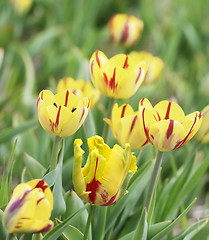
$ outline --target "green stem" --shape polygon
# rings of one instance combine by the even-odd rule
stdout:
[[[90,205],[90,208],[88,217],[86,226],[84,235],[83,240],[86,240],[88,237],[89,230],[93,214],[94,206],[95,205]]]
[[[155,166],[154,167],[152,176],[149,188],[147,197],[145,206],[147,210],[147,213],[149,213],[150,208],[153,196],[154,191],[156,186],[158,175],[160,170],[163,157],[163,153],[165,152],[158,151],[157,156],[155,163]]]
[[[7,240],[13,240],[15,236],[16,235],[10,234],[7,236]]]
[[[53,146],[52,153],[50,161],[50,171],[54,170],[56,168],[57,164],[58,155],[61,149],[62,138],[58,136],[56,136],[55,135],[54,140]]]
[[[115,102],[115,99],[111,98],[110,97],[109,102],[107,113],[107,117],[106,115],[107,118],[111,118],[112,109]],[[108,141],[109,133],[109,129],[110,129],[108,124],[105,123],[103,131],[103,136],[104,142],[107,142]]]

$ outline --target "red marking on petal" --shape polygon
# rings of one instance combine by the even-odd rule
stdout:
[[[40,198],[37,202],[36,204],[38,205],[41,201],[45,199],[44,197],[42,198]]]
[[[106,73],[103,72],[104,80],[105,84],[108,85],[108,79]]]
[[[141,68],[139,68],[139,72],[135,82],[136,85],[140,77],[141,73]]]
[[[148,138],[142,145],[141,147],[143,147],[149,143],[149,142]]]
[[[96,50],[96,61],[99,67],[101,67],[100,62],[98,55],[98,52],[100,51]]]
[[[91,73],[93,77],[93,70],[94,60],[92,60],[91,65]]]
[[[143,103],[145,98],[142,98],[140,102],[141,104],[142,107],[143,105]]]
[[[40,101],[40,96],[37,100],[37,107],[38,109],[38,105]]]
[[[189,131],[185,138],[181,141],[177,142],[176,147],[175,145],[174,149],[177,149],[183,146],[187,141],[186,141],[191,133],[193,128],[194,128],[195,125],[197,120],[197,117],[195,117],[194,122]]]
[[[69,94],[69,90],[66,91],[65,101],[65,105],[63,106],[67,107],[68,100]]]
[[[86,185],[86,192],[90,192],[89,195],[89,199],[92,204],[94,204],[96,200],[96,194],[98,191],[101,184],[99,181],[97,181],[95,177],[97,169],[98,163],[98,158],[97,156],[95,169],[94,176],[94,177],[91,182]]]
[[[127,104],[125,104],[122,109],[121,116],[121,118],[123,118],[125,113],[125,110],[127,106]]]
[[[126,42],[127,38],[128,40],[129,30],[129,17],[128,17],[126,22],[125,23],[124,28],[122,32],[120,42],[122,43]]]
[[[150,135],[153,140],[154,140],[154,136],[152,135]]]
[[[138,117],[138,115],[136,115],[133,120],[131,126],[129,133],[129,136],[133,130],[135,124]]]
[[[86,108],[84,107],[83,106],[82,112],[81,119],[80,117],[79,124],[81,122],[85,112]]]
[[[167,109],[166,116],[165,114],[165,119],[169,119],[169,116],[171,108],[171,102],[169,102]]]
[[[118,192],[108,201],[108,202],[100,206],[108,206],[112,205],[116,203],[115,199],[116,199]]]
[[[109,85],[112,90],[113,88],[113,91],[117,88],[118,84],[119,83],[115,83],[115,82],[116,68],[116,66],[114,69],[112,78],[110,80]]]
[[[144,131],[146,136],[149,141],[149,131],[147,127],[146,129],[145,122],[145,116],[144,118],[145,111],[145,107],[142,112],[142,116]]]
[[[104,192],[100,194],[104,202],[107,202],[108,196],[109,195],[107,191],[105,189]]]
[[[161,119],[161,118],[158,112],[157,111],[158,121],[162,120]],[[157,120],[155,116],[156,122]]]
[[[174,120],[170,120],[170,121],[167,132],[167,139],[170,139],[168,138],[172,135],[174,124]]]
[[[57,115],[55,124],[55,128],[57,128],[59,124],[59,120],[60,116],[61,107],[60,105],[57,113]]]
[[[48,186],[43,184],[45,184],[45,183],[44,179],[43,179],[39,181],[34,188],[41,188],[44,193],[46,191],[44,190],[48,188]]]
[[[43,101],[43,92],[44,94],[43,90],[41,94],[41,98]]]
[[[45,227],[38,231],[34,231],[34,233],[38,233],[45,232],[51,229],[52,228],[52,224],[48,223]]]
[[[128,55],[126,55],[126,58],[123,66],[124,70],[126,67],[127,69],[129,65],[128,64]]]

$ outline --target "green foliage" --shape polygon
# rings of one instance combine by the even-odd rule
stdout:
[[[63,239],[78,240],[83,238],[88,217],[88,208],[72,189],[73,143],[75,138],[82,138],[86,157],[88,153],[86,138],[96,135],[102,135],[104,125],[103,117],[107,117],[107,107],[108,99],[102,96],[94,108],[90,110],[88,117],[81,129],[72,136],[65,138],[65,145],[58,154],[58,165],[50,172],[50,161],[53,143],[53,137],[42,129],[38,122],[36,103],[39,92],[43,89],[49,89],[55,92],[58,80],[66,76],[70,76],[76,79],[83,78],[90,82],[89,65],[88,60],[96,49],[104,51],[108,57],[133,50],[139,51],[143,50],[148,51],[162,59],[165,65],[163,73],[156,83],[149,85],[142,85],[132,98],[115,101],[120,105],[127,102],[137,109],[139,100],[143,97],[151,99],[153,104],[161,100],[170,99],[178,102],[187,113],[201,109],[209,104],[209,79],[208,58],[209,46],[208,42],[209,1],[200,0],[166,1],[136,1],[63,0],[58,1],[44,0],[34,0],[30,9],[21,15],[16,12],[11,2],[6,0],[0,0],[0,7],[0,171],[0,239],[5,240],[8,234],[2,221],[3,212],[10,198],[13,188],[21,182],[26,182],[35,178],[43,178],[52,190],[54,197],[54,209],[52,216],[56,226],[50,231],[42,235],[18,234],[14,239],[39,239],[48,240]],[[149,212],[144,208],[150,181],[153,171],[156,152],[150,145],[142,150],[138,157],[138,170],[131,179],[128,186],[128,193],[115,204],[107,208],[101,207],[95,207],[87,239],[114,239],[127,240],[131,239],[154,240],[208,240],[209,231],[208,214],[208,180],[209,156],[208,145],[202,146],[197,144],[193,138],[185,147],[165,154]],[[111,42],[108,30],[108,22],[111,16],[118,12],[128,13],[140,17],[144,22],[144,29],[140,40],[128,50]],[[108,144],[112,146],[116,141],[110,132]],[[198,206],[202,211],[201,216],[196,217],[195,211]]]

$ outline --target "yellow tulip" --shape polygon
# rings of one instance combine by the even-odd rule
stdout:
[[[141,106],[139,106],[139,111],[135,112],[129,104],[124,104],[121,106],[119,108],[117,103],[113,106],[112,113],[112,120],[105,118],[104,119],[104,120],[111,128],[115,138],[116,138],[119,143],[123,146],[127,143],[129,143],[131,148],[134,149],[141,148],[145,146],[149,143],[144,127],[143,120],[140,109]]]
[[[140,37],[144,27],[144,24],[142,20],[133,16],[126,14],[116,14],[112,16],[109,22],[109,29],[110,35],[113,41],[117,43],[123,44],[124,46],[129,47],[133,45]]]
[[[136,59],[134,60],[138,62],[143,61],[147,61],[149,65],[147,73],[143,82],[143,84],[150,84],[156,81],[160,76],[163,70],[164,66],[164,64],[162,60],[158,57],[154,56],[151,54],[147,52],[143,51],[139,52],[134,51],[130,53],[131,58],[132,57]]]
[[[113,98],[117,99],[118,98],[128,98],[132,96],[138,89],[144,79],[146,73],[148,68],[148,64],[144,61],[140,62],[136,62],[131,56],[123,54],[118,54],[109,59],[105,55],[102,51],[95,51],[90,60],[90,66],[91,78],[94,85],[103,95]]]
[[[53,197],[52,193],[50,189],[43,179],[36,179],[31,181],[17,185],[14,190],[12,194],[11,198],[4,212],[3,217],[3,222],[7,229],[10,234],[15,233],[24,232],[37,233],[44,232],[50,230],[53,226],[53,222],[49,219],[51,215],[51,212],[53,208]]]
[[[94,88],[93,88],[92,84],[88,82],[81,79],[77,80],[72,79],[74,78],[68,77],[66,77],[62,79],[58,82],[57,89],[58,94],[61,91],[68,89],[80,99],[84,97],[88,97],[91,101],[91,107],[93,107],[97,102],[100,96],[100,95],[99,91]]]
[[[177,103],[164,100],[155,105],[154,109],[148,99],[143,99],[138,103],[141,107],[143,120],[145,129],[148,134],[149,141],[160,151],[169,151],[180,148],[192,138],[196,133],[200,127],[202,121],[202,117],[201,113],[197,111],[185,116],[184,112],[180,106]]]
[[[72,135],[78,130],[85,120],[87,116],[90,105],[90,100],[87,98],[83,98],[79,100],[71,91],[67,90],[62,91],[55,95],[51,91],[47,90],[44,90],[40,92],[37,102],[37,105],[39,121],[42,127],[48,132],[61,137],[68,136]]]
[[[88,139],[89,153],[86,165],[81,169],[82,161],[82,156],[84,152],[81,148],[82,143],[82,139],[76,139],[74,143],[74,158],[73,181],[74,187],[77,194],[81,199],[94,205],[107,206],[111,205],[115,203],[125,194],[128,180],[136,171],[136,158],[132,155],[129,144],[126,144],[125,149],[116,144],[112,149],[104,143],[103,138],[98,136],[95,136]]]
[[[26,13],[30,8],[33,2],[33,0],[10,0],[13,5],[16,12],[21,15],[22,14]]]
[[[208,143],[209,141],[209,105],[207,105],[202,111],[202,117],[203,115],[202,123],[200,127],[200,128],[197,133],[196,138],[199,141],[197,142],[203,143],[201,144]]]

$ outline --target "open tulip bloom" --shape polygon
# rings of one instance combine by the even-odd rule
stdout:
[[[36,179],[31,181],[17,185],[5,210],[3,216],[3,221],[9,233],[28,232],[33,233],[37,233],[44,232],[50,230],[53,226],[53,222],[49,219],[51,215],[51,212],[53,208],[53,197],[52,193],[50,189],[43,179]]]
[[[144,27],[144,24],[142,20],[133,16],[126,14],[116,14],[111,17],[111,18],[109,22],[109,30],[111,38],[114,42],[119,43],[127,47],[129,47],[133,45],[140,37]]]
[[[138,103],[142,112],[142,116],[144,125],[144,130],[149,140],[158,150],[163,151],[169,151],[180,148],[192,138],[196,133],[200,127],[202,120],[202,116],[200,112],[196,111],[190,114],[185,116],[184,112],[180,106],[177,103],[164,100],[160,102],[153,107],[152,106],[148,99],[144,98]]]
[[[88,97],[91,101],[91,107],[93,107],[96,103],[98,100],[100,96],[100,92],[93,87],[91,83],[83,80],[82,79],[76,80],[70,77],[66,77],[64,78],[59,80],[57,87],[57,92],[59,92],[68,89],[73,93],[80,99],[84,97]]]
[[[112,58],[108,59],[102,51],[95,51],[90,60],[90,68],[91,78],[94,85],[103,95],[116,99],[120,98],[123,99],[131,97],[138,89],[144,79],[146,73],[148,68],[148,63],[144,61],[136,62],[131,56],[123,54],[119,54],[112,57]]]
[[[69,89],[62,91],[55,95],[51,91],[47,90],[43,90],[39,95],[37,102],[38,115],[41,126],[48,132],[61,137],[69,136],[75,133],[80,127],[83,123],[87,116],[90,105],[90,98],[83,98],[79,100]]]
[[[151,54],[147,52],[143,51],[138,52],[134,51],[133,50],[130,54],[131,57],[135,58],[135,61],[139,62],[143,61],[147,61],[149,66],[148,69],[147,73],[143,82],[143,84],[150,84],[156,81],[160,76],[163,70],[164,66],[164,64],[162,60],[158,57],[154,56]]]
[[[131,149],[136,149],[141,148],[147,145],[149,143],[146,133],[145,135],[143,120],[141,113],[143,111],[140,111],[141,106],[139,106],[139,111],[135,112],[129,104],[124,104],[121,106],[119,108],[117,103],[113,106],[112,113],[112,120],[105,118],[104,119],[104,120],[111,128],[115,138],[116,138],[119,143],[123,146],[127,143],[131,144],[130,145]]]
[[[113,149],[110,149],[109,146],[104,143],[103,138],[98,136],[95,136],[88,139],[89,155],[86,163],[84,167],[81,167],[82,163],[82,156],[84,152],[81,148],[82,143],[82,139],[76,139],[74,143],[74,159],[73,178],[73,182],[75,190],[78,196],[86,202],[88,202],[94,205],[107,206],[111,205],[115,203],[125,194],[128,181],[133,174],[136,170],[136,158],[132,155],[129,144],[126,144],[125,149],[121,148],[118,144],[114,145]]]

